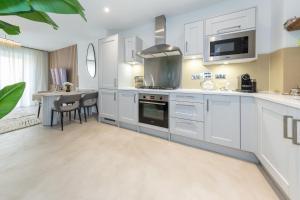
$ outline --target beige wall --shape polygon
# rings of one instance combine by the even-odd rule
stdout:
[[[213,75],[218,73],[222,73],[226,74],[226,80],[218,80],[214,79],[216,89],[218,89],[225,86],[226,82],[229,82],[229,89],[234,90],[239,89],[239,79],[242,74],[249,73],[252,78],[257,80],[257,87],[259,91],[264,91],[269,89],[269,62],[270,60],[269,55],[259,55],[257,60],[253,62],[236,64],[221,65],[203,66],[201,60],[186,60],[183,62],[182,75],[182,88],[188,88],[193,89],[200,88],[201,80],[191,80],[192,74],[197,74],[208,71],[213,73]]]
[[[289,92],[291,88],[296,88],[294,87],[300,86],[300,47],[293,47],[291,48],[287,48],[279,50],[270,54],[270,90],[283,93],[281,92]]]

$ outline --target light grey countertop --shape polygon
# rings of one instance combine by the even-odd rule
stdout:
[[[184,89],[166,90],[146,89],[139,89],[131,87],[120,88],[117,90],[126,91],[134,91],[146,93],[160,94],[181,93],[193,94],[214,95],[228,95],[237,96],[248,97],[252,97],[277,103],[295,108],[300,109],[300,97],[270,93],[246,93],[234,91],[209,90],[195,89]]]

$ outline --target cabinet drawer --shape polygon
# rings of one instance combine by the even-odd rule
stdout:
[[[224,34],[232,32],[236,32],[248,29],[254,29],[256,25],[256,11],[255,7],[250,9],[241,11],[221,16],[213,18],[206,20],[206,35],[211,35]]]
[[[170,104],[170,116],[173,117],[189,120],[200,121],[204,121],[204,104],[202,103],[195,103],[185,102],[171,101]]]
[[[204,98],[203,95],[192,94],[188,94],[174,93],[176,94],[171,94],[170,96],[170,100],[172,101],[189,102],[195,102],[202,103],[204,102]]]
[[[170,130],[172,134],[174,134],[190,138],[199,140],[203,140],[204,138],[204,123],[195,121],[181,119],[175,118],[170,118]]]

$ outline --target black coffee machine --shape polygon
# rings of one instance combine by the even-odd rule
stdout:
[[[241,92],[254,93],[256,92],[256,81],[255,79],[251,79],[251,78],[249,74],[243,74],[241,77],[241,88],[240,90]]]

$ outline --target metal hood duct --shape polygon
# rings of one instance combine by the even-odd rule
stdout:
[[[143,58],[155,58],[171,56],[182,55],[182,54],[181,50],[177,47],[166,44],[166,19],[164,15],[162,15],[155,18],[155,43],[156,45],[137,53],[137,55]]]

